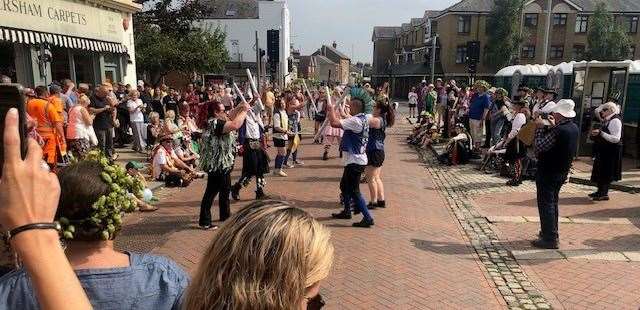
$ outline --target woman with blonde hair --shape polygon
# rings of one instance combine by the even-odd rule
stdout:
[[[220,228],[213,238],[188,289],[183,305],[183,309],[195,310],[206,309],[234,310],[247,309],[280,310],[285,309],[306,309],[318,300],[319,283],[327,277],[332,266],[334,249],[330,241],[329,231],[306,212],[278,201],[260,201],[250,205],[228,219]]]
[[[173,110],[168,110],[165,116],[164,126],[162,130],[163,134],[170,135],[173,137],[174,141],[179,142],[183,137],[183,133],[182,129],[178,126],[175,113]]]

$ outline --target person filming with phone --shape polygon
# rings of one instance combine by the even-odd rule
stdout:
[[[532,242],[533,247],[549,249],[557,249],[559,241],[558,228],[558,210],[559,192],[566,180],[576,153],[579,134],[579,129],[573,120],[576,116],[574,100],[564,99],[558,102],[556,106],[551,109],[546,119],[539,115],[535,120],[536,125],[535,142],[535,152],[538,159],[538,166],[536,178],[537,202],[540,219],[541,229],[538,239]]]

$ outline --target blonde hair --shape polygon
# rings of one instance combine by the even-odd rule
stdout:
[[[171,120],[175,120],[175,118],[176,116],[174,111],[172,110],[167,110],[165,114],[165,118]]]
[[[139,96],[140,94],[140,93],[137,89],[133,89],[129,91],[128,95],[131,99],[132,98],[135,96]]]
[[[78,104],[79,102],[81,106],[82,105],[84,104],[88,105],[90,104],[90,100],[88,96],[85,94],[81,94],[78,98]]]
[[[183,309],[196,310],[203,309],[248,310],[252,309],[275,310],[298,308],[305,297],[305,290],[327,277],[332,266],[334,249],[330,241],[330,232],[306,212],[279,201],[264,201],[251,204],[227,220],[214,236],[187,291]]]

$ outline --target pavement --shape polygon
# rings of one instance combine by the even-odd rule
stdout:
[[[321,161],[322,147],[310,144],[308,134],[301,149],[304,166],[287,170],[288,178],[268,177],[267,190],[274,198],[283,199],[309,212],[331,230],[336,253],[333,271],[321,286],[321,293],[327,302],[327,309],[636,309],[640,303],[640,206],[636,195],[617,191],[611,192],[612,201],[595,204],[584,197],[594,189],[586,185],[567,183],[561,192],[560,223],[561,248],[557,251],[539,251],[529,247],[528,240],[533,239],[539,228],[535,198],[535,185],[528,181],[518,188],[506,187],[502,178],[482,173],[473,166],[448,167],[437,165],[432,153],[408,147],[404,140],[411,126],[400,116],[399,125],[388,130],[387,157],[383,171],[388,208],[373,210],[376,225],[370,229],[351,228],[351,221],[331,219],[330,213],[338,210],[338,186],[342,170],[340,158]],[[187,188],[162,188],[157,191],[160,210],[153,213],[136,213],[129,215],[116,245],[121,249],[167,255],[193,274],[215,231],[201,231],[197,225],[197,216],[206,181],[197,180]],[[241,201],[232,205],[233,212],[252,201],[253,191],[246,189],[241,193]],[[364,183],[360,188],[368,198],[368,191]],[[218,213],[214,202],[214,219]],[[237,169],[232,179],[239,178]],[[331,156],[338,156],[334,148]]]

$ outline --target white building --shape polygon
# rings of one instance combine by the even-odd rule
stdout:
[[[290,50],[291,39],[290,34],[290,16],[286,1],[282,0],[269,1],[265,0],[219,0],[215,2],[214,12],[207,18],[199,22],[199,27],[213,31],[218,27],[226,33],[226,46],[231,61],[227,66],[227,73],[243,78],[245,68],[251,68],[253,72],[257,68],[256,62],[255,32],[258,31],[259,47],[267,52],[267,30],[279,30],[279,55],[278,82],[285,75],[285,84],[291,80],[289,73],[288,61],[291,55]]]
[[[132,15],[142,7],[130,0],[14,0],[12,1],[0,1],[0,73],[11,77],[13,81],[28,86],[46,85],[55,80],[69,79],[79,82],[95,84],[105,81],[135,84],[136,78]]]

